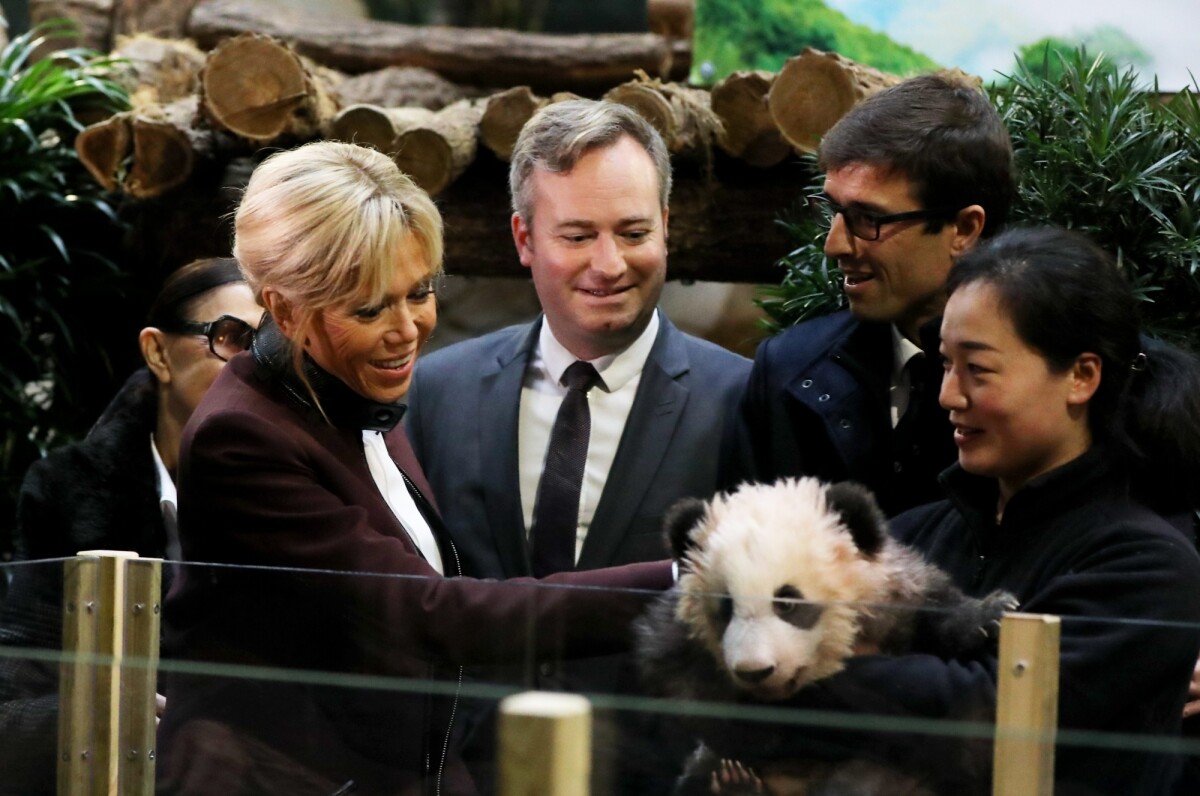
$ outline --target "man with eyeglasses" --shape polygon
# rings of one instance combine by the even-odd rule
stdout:
[[[944,281],[955,259],[1003,224],[1014,190],[1011,140],[998,115],[981,90],[955,76],[931,74],[913,78],[869,98],[846,115],[827,134],[820,145],[819,165],[825,172],[824,191],[809,202],[830,224],[824,250],[840,269],[849,310],[803,323],[760,345],[735,432],[726,440],[723,481],[726,485],[804,475],[862,482],[874,491],[888,516],[940,497],[936,475],[955,460],[956,453],[946,413],[938,406],[941,367],[937,351],[937,322],[945,302]]]

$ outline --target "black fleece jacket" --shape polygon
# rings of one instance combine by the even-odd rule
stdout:
[[[977,596],[1001,588],[1017,595],[1021,611],[1062,616],[1059,718],[1060,736],[1056,759],[1056,794],[1167,794],[1179,762],[1169,756],[1129,751],[1131,734],[1144,744],[1152,737],[1178,735],[1187,682],[1200,650],[1200,559],[1191,540],[1158,516],[1128,498],[1127,480],[1102,448],[1097,448],[1022,487],[1006,506],[1001,523],[996,522],[997,491],[996,480],[974,477],[955,465],[941,476],[951,499],[909,512],[893,520],[893,533],[945,569],[966,592]],[[1072,731],[1126,735],[1073,739]]]

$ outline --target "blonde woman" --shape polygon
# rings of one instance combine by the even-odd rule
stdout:
[[[644,594],[549,587],[577,585],[662,589],[672,581],[668,562],[552,576],[536,589],[531,581],[486,582],[461,578],[456,550],[443,531],[434,499],[399,423],[415,362],[436,321],[435,285],[442,263],[442,223],[433,202],[383,155],[354,145],[322,141],[267,158],[253,174],[235,219],[235,254],[268,315],[248,356],[235,359],[210,392],[185,430],[181,455],[181,536],[188,561],[285,568],[272,570],[190,567],[166,608],[169,648],[190,659],[426,680],[459,678],[462,664],[521,660],[527,655],[592,654],[623,649],[628,645],[628,625],[644,606]],[[454,697],[411,693],[190,676],[178,678],[170,690],[160,743],[161,792],[246,793],[471,793],[475,790],[454,752]]]

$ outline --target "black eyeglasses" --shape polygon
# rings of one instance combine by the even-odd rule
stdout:
[[[831,227],[834,216],[841,214],[845,223],[851,234],[860,239],[868,241],[879,240],[882,225],[904,221],[920,219],[951,219],[957,214],[957,210],[946,208],[925,209],[889,214],[878,214],[858,208],[839,205],[823,194],[817,194],[807,197],[820,212],[827,228]]]
[[[171,333],[195,335],[207,338],[210,351],[222,361],[227,361],[236,354],[249,349],[256,329],[242,319],[228,315],[223,315],[216,320],[209,322],[199,322],[181,321],[163,330]]]

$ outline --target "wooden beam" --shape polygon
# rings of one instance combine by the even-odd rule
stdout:
[[[1061,622],[1056,616],[1009,614],[1002,619],[1001,630],[993,784],[993,796],[1052,796],[1059,680],[1059,646]]]
[[[155,699],[161,606],[161,560],[139,559],[136,553],[100,550],[82,552],[64,563],[63,661],[60,667],[58,793],[64,796],[89,796],[93,794],[142,794],[154,792]]]
[[[155,779],[157,666],[159,654],[161,604],[161,559],[138,558],[126,561],[125,597],[122,607],[124,616],[122,644],[124,665],[121,670],[120,699],[120,719],[118,736],[119,792],[123,796],[137,796],[153,793]]]
[[[82,552],[64,564],[64,606],[63,661],[60,671],[59,759],[58,772],[60,794],[108,794],[116,791],[119,771],[117,752],[119,730],[121,665],[124,627],[125,561],[138,554],[119,551],[96,550]]]
[[[586,698],[574,694],[539,692],[528,692],[504,698],[500,703],[499,736],[499,796],[586,796],[589,789],[591,750],[591,706]]]
[[[64,562],[63,583],[63,659],[60,665],[57,792],[61,796],[80,796],[91,793],[97,767],[107,765],[107,758],[101,760],[96,753],[93,722],[96,717],[96,681],[93,662],[83,657],[98,648],[96,606],[99,600],[100,561],[96,558],[73,558]]]

